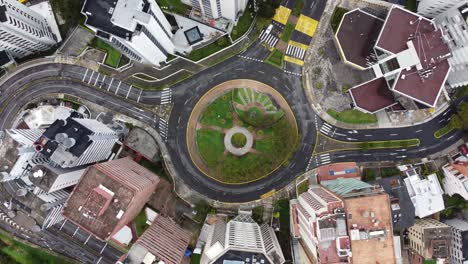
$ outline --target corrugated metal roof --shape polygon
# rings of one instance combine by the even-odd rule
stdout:
[[[357,191],[365,189],[372,187],[373,186],[369,184],[359,180],[352,178],[340,178],[340,179],[322,182],[321,184],[331,191],[339,195],[344,195],[354,191]]]

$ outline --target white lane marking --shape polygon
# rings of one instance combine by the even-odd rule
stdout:
[[[141,97],[142,91],[141,89],[140,92],[140,93],[137,100],[137,103],[139,103]]]
[[[120,80],[119,83],[116,89],[115,93],[116,95],[122,82]]]
[[[109,91],[111,87],[114,80],[114,78],[112,78],[112,79],[107,90],[108,91]]]
[[[87,68],[86,67],[86,71],[83,77],[82,81],[83,83],[87,75],[89,69]]]
[[[95,87],[99,79],[100,75],[100,73],[98,73],[98,74],[95,81],[94,85]]]
[[[90,78],[87,83],[90,84],[91,81],[94,74],[94,71],[92,71]]]
[[[416,133],[422,132],[422,129],[418,130],[414,132]]]
[[[132,84],[129,88],[128,93],[127,91],[126,99],[127,99],[132,88]]]

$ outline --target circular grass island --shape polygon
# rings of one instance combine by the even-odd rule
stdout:
[[[283,164],[287,163],[290,156],[295,149],[298,139],[297,125],[293,114],[287,103],[277,91],[265,84],[250,80],[234,80],[219,85],[208,92],[197,104],[193,110],[187,130],[187,143],[192,160],[198,168],[206,175],[220,182],[231,184],[239,184],[254,181],[269,175]]]

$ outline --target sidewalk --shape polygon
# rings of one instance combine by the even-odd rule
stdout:
[[[412,126],[427,122],[449,107],[449,102],[443,102],[434,112],[424,111],[410,111],[403,114],[388,113],[384,111],[377,113],[379,122],[371,124],[352,124],[339,121],[332,117],[327,113],[327,109],[322,108],[323,102],[313,93],[318,91],[313,86],[314,75],[313,70],[315,67],[319,67],[324,63],[320,61],[321,53],[323,49],[325,39],[323,38],[331,27],[329,22],[334,10],[336,6],[344,7],[350,10],[357,8],[375,7],[381,9],[391,7],[389,3],[377,0],[364,0],[360,1],[354,0],[328,0],[325,9],[315,35],[310,44],[305,59],[305,66],[303,69],[303,82],[306,95],[311,105],[317,114],[326,122],[335,126],[347,129],[359,129],[382,128],[403,127]],[[343,63],[341,61],[337,63]],[[344,97],[347,95],[341,95]]]

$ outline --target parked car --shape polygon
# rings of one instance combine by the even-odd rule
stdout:
[[[466,157],[468,157],[468,148],[466,144],[462,144],[464,145],[459,146],[459,151]]]

